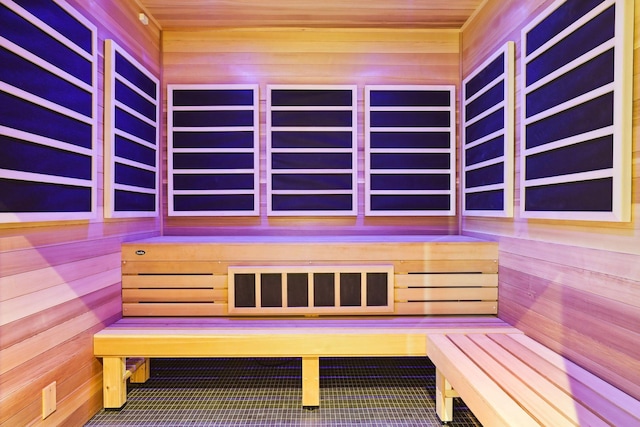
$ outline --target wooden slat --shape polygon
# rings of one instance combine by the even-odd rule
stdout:
[[[131,304],[127,303],[122,306],[123,316],[223,316],[227,315],[227,303],[159,303]]]
[[[120,269],[120,253],[117,252],[88,259],[55,266],[49,266],[45,268],[39,269],[16,275],[4,276],[4,268],[0,275],[0,301],[3,301],[44,290],[52,286],[67,283],[109,270]]]
[[[395,290],[395,302],[420,301],[492,301],[497,303],[498,293],[498,288],[400,288]]]
[[[140,274],[161,275],[183,274],[188,275],[204,275],[213,274],[214,276],[221,275],[226,275],[228,265],[211,262],[193,261],[137,261],[133,262],[123,262],[122,267],[122,275],[136,275]]]
[[[450,301],[439,301],[437,302],[396,302],[395,307],[395,314],[402,315],[463,315],[497,314],[497,302],[493,301],[481,301],[477,302],[473,301],[456,302]]]
[[[53,306],[66,303],[81,297],[109,287],[120,282],[120,273],[118,269],[105,271],[67,283],[55,285],[34,293],[22,296],[3,302],[0,314],[0,325],[5,325],[18,320],[48,309]]]
[[[88,310],[92,311],[97,310],[102,306],[107,305],[118,307],[121,303],[121,288],[119,284],[113,285],[82,297],[82,299],[74,299],[68,302],[46,309],[35,314],[7,324],[0,327],[0,350],[3,350],[13,345],[45,332],[55,325],[63,323],[83,314]]]
[[[225,275],[229,266],[236,266],[240,264],[244,266],[258,266],[292,264],[296,262],[288,258],[280,260],[260,261],[241,259],[227,262],[187,261],[145,261],[127,262],[123,264],[122,271],[125,275],[140,274],[204,274]],[[417,273],[480,273],[497,274],[498,270],[497,260],[434,260],[412,261],[399,261],[392,259],[383,260],[383,262],[392,264],[396,274]],[[351,265],[355,263],[364,263],[379,264],[380,260],[372,261],[345,258],[320,261],[316,260],[305,261],[305,265]]]
[[[395,274],[395,288],[420,287],[485,287],[498,286],[498,274],[453,274]]]
[[[13,369],[18,367],[27,361],[50,349],[54,348],[61,343],[71,339],[97,324],[101,325],[110,321],[119,314],[119,307],[113,304],[102,306],[92,311],[86,312],[69,321],[52,326],[44,332],[36,336],[31,337],[0,352],[0,375],[8,372]]]
[[[122,292],[123,303],[150,302],[227,302],[227,290],[201,289],[193,289],[183,288],[181,289],[123,289]]]
[[[181,275],[177,274],[167,275],[131,275],[127,274],[122,276],[122,285],[123,289],[154,288],[209,288],[222,289],[227,287],[227,275]]]
[[[497,259],[488,260],[468,259],[466,260],[439,260],[407,261],[394,263],[394,267],[397,274],[404,273],[469,273],[498,274],[498,266]]]

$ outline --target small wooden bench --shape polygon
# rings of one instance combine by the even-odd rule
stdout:
[[[443,422],[453,421],[453,397],[460,397],[483,425],[488,426],[616,426],[640,426],[640,402],[546,347],[523,334],[476,334],[451,333],[447,334],[428,334],[428,355],[436,367],[436,411]]]

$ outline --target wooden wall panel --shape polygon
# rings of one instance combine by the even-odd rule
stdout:
[[[121,317],[120,246],[122,242],[160,235],[161,218],[102,220],[103,139],[98,131],[98,215],[94,221],[59,221],[0,225],[0,408],[0,426],[10,426],[38,424],[75,426],[84,425],[102,406],[102,364],[93,355],[93,334]],[[69,4],[90,19],[98,28],[99,75],[98,126],[102,127],[104,39],[113,38],[156,74],[160,76],[160,30],[151,24],[145,28],[138,20],[139,7],[127,0],[67,0]],[[43,421],[41,395],[42,389],[53,381],[57,382],[57,410]]]
[[[517,216],[511,219],[463,217],[461,223],[462,234],[500,241],[499,295],[499,316],[570,359],[596,373],[636,398],[640,398],[640,309],[640,152],[637,133],[640,129],[640,87],[638,83],[640,56],[640,5],[635,2],[634,75],[632,221],[627,223],[544,220],[526,220]],[[478,14],[462,29],[462,78],[507,40],[516,41],[516,91],[520,91],[520,30],[527,22],[551,4],[553,0],[532,0],[525,2],[508,2],[489,0]],[[516,165],[518,164],[520,138],[519,131],[520,110],[516,104]],[[519,188],[516,183],[516,211],[519,204]],[[516,166],[516,182],[520,172]]]
[[[320,217],[289,217],[267,218],[266,213],[266,192],[265,173],[261,173],[261,216],[252,218],[246,217],[221,218],[209,217],[165,217],[164,233],[168,235],[244,234],[248,235],[289,234],[408,234],[454,234],[458,232],[456,216],[444,217],[364,218],[364,84],[459,84],[459,31],[450,30],[325,29],[279,28],[252,28],[247,29],[201,30],[169,30],[163,32],[163,51],[164,79],[167,84],[233,84],[260,84],[261,171],[265,171],[266,84],[358,84],[358,216],[340,218]]]

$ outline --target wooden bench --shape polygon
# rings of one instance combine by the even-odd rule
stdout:
[[[103,358],[105,408],[119,408],[126,402],[127,358],[142,358],[147,361],[140,366],[148,368],[152,357],[301,357],[303,372],[303,406],[319,406],[319,357],[426,356],[426,331],[516,331],[497,318],[498,244],[462,236],[263,236],[195,236],[191,237],[167,236],[122,244],[122,280],[123,318],[94,336],[94,355]],[[472,315],[477,317],[453,318],[429,318],[422,315]],[[306,319],[292,317],[347,316],[336,321],[332,318]],[[144,374],[130,378],[133,382],[144,380]],[[266,320],[263,316],[280,317]]]
[[[461,333],[428,334],[428,355],[436,367],[436,411],[443,422],[453,421],[453,398],[459,396],[484,426],[554,426],[640,426],[640,402],[523,334]]]
[[[316,407],[320,405],[319,370],[320,357],[358,357],[427,356],[427,334],[457,331],[464,333],[492,332],[497,333],[518,333],[516,329],[493,316],[435,317],[377,317],[306,318],[224,318],[220,317],[124,318],[94,335],[94,354],[103,359],[104,408],[121,408],[126,402],[127,376],[127,358],[177,358],[200,357],[296,357],[302,359],[302,407]],[[137,381],[146,380],[141,376],[131,379]]]

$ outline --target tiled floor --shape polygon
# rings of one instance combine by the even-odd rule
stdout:
[[[434,409],[435,380],[435,369],[427,358],[321,358],[320,408],[311,412],[301,407],[301,359],[153,359],[152,376],[148,383],[129,386],[128,402],[121,411],[100,411],[86,426],[107,426],[378,426],[441,426]],[[456,399],[455,422],[448,424],[453,427],[481,426],[460,400]]]

